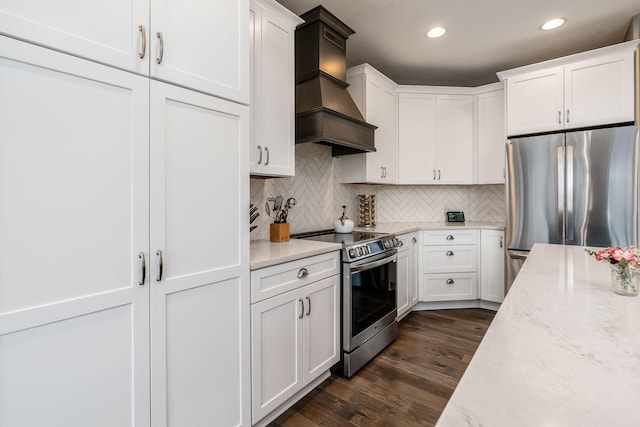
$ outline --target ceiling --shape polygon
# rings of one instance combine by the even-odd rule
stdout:
[[[636,0],[395,0],[276,0],[291,11],[299,15],[321,4],[356,32],[347,40],[347,58],[350,66],[367,62],[400,84],[475,86],[498,81],[496,72],[617,43],[623,40],[632,17],[640,13],[640,2]],[[567,17],[567,23],[558,29],[544,32],[538,29],[541,24],[553,17]],[[440,39],[428,39],[424,34],[432,26],[445,26],[449,31]]]

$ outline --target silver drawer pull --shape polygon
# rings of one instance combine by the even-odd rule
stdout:
[[[146,265],[145,256],[144,252],[139,252],[138,256],[141,261],[141,277],[139,281],[139,285],[144,285],[146,277]]]
[[[159,282],[162,280],[163,270],[163,256],[162,251],[158,249],[156,252],[156,255],[158,259],[158,271],[156,277],[156,281]]]
[[[447,251],[446,254],[446,256],[452,256],[455,254],[451,251]]]
[[[156,36],[158,40],[158,53],[156,59],[157,64],[161,64],[164,54],[164,49],[163,36],[161,32],[156,32]]]
[[[141,24],[141,25],[137,26],[140,33],[141,39],[141,49],[139,52],[139,59],[143,59],[146,53],[146,31],[145,26]]]
[[[300,313],[298,317],[300,319],[302,319],[304,315],[304,302],[300,297],[299,301],[301,305],[301,309]]]
[[[452,285],[454,284],[454,280],[450,278],[446,280],[446,284],[448,285]]]
[[[300,279],[307,277],[309,274],[307,269],[305,268],[301,268],[298,272],[297,277]]]
[[[452,235],[447,235],[446,240],[451,241],[449,240],[454,240],[454,236]]]

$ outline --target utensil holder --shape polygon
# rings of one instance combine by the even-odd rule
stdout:
[[[285,242],[290,240],[290,223],[270,223],[270,241],[275,242]]]
[[[375,227],[375,195],[358,195],[358,225],[361,227]]]

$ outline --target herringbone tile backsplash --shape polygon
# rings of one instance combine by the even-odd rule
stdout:
[[[298,202],[288,215],[292,233],[333,228],[333,222],[341,215],[341,205],[347,205],[347,215],[356,221],[357,194],[376,194],[376,222],[400,222],[443,221],[445,210],[463,210],[468,221],[505,221],[504,192],[504,185],[434,186],[410,186],[347,184],[339,184],[339,158],[331,158],[331,148],[318,144],[308,143],[296,145],[296,176],[291,178],[250,179],[251,203],[259,207],[260,215],[253,225],[259,226],[251,234],[251,239],[269,239],[269,220],[264,207],[267,198],[282,195],[285,200],[289,197],[295,197]]]

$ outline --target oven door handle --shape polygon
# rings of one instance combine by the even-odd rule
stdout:
[[[355,272],[367,270],[378,267],[385,264],[392,262],[397,262],[397,249],[392,255],[372,262],[354,266],[353,265],[350,269],[351,272]]]

